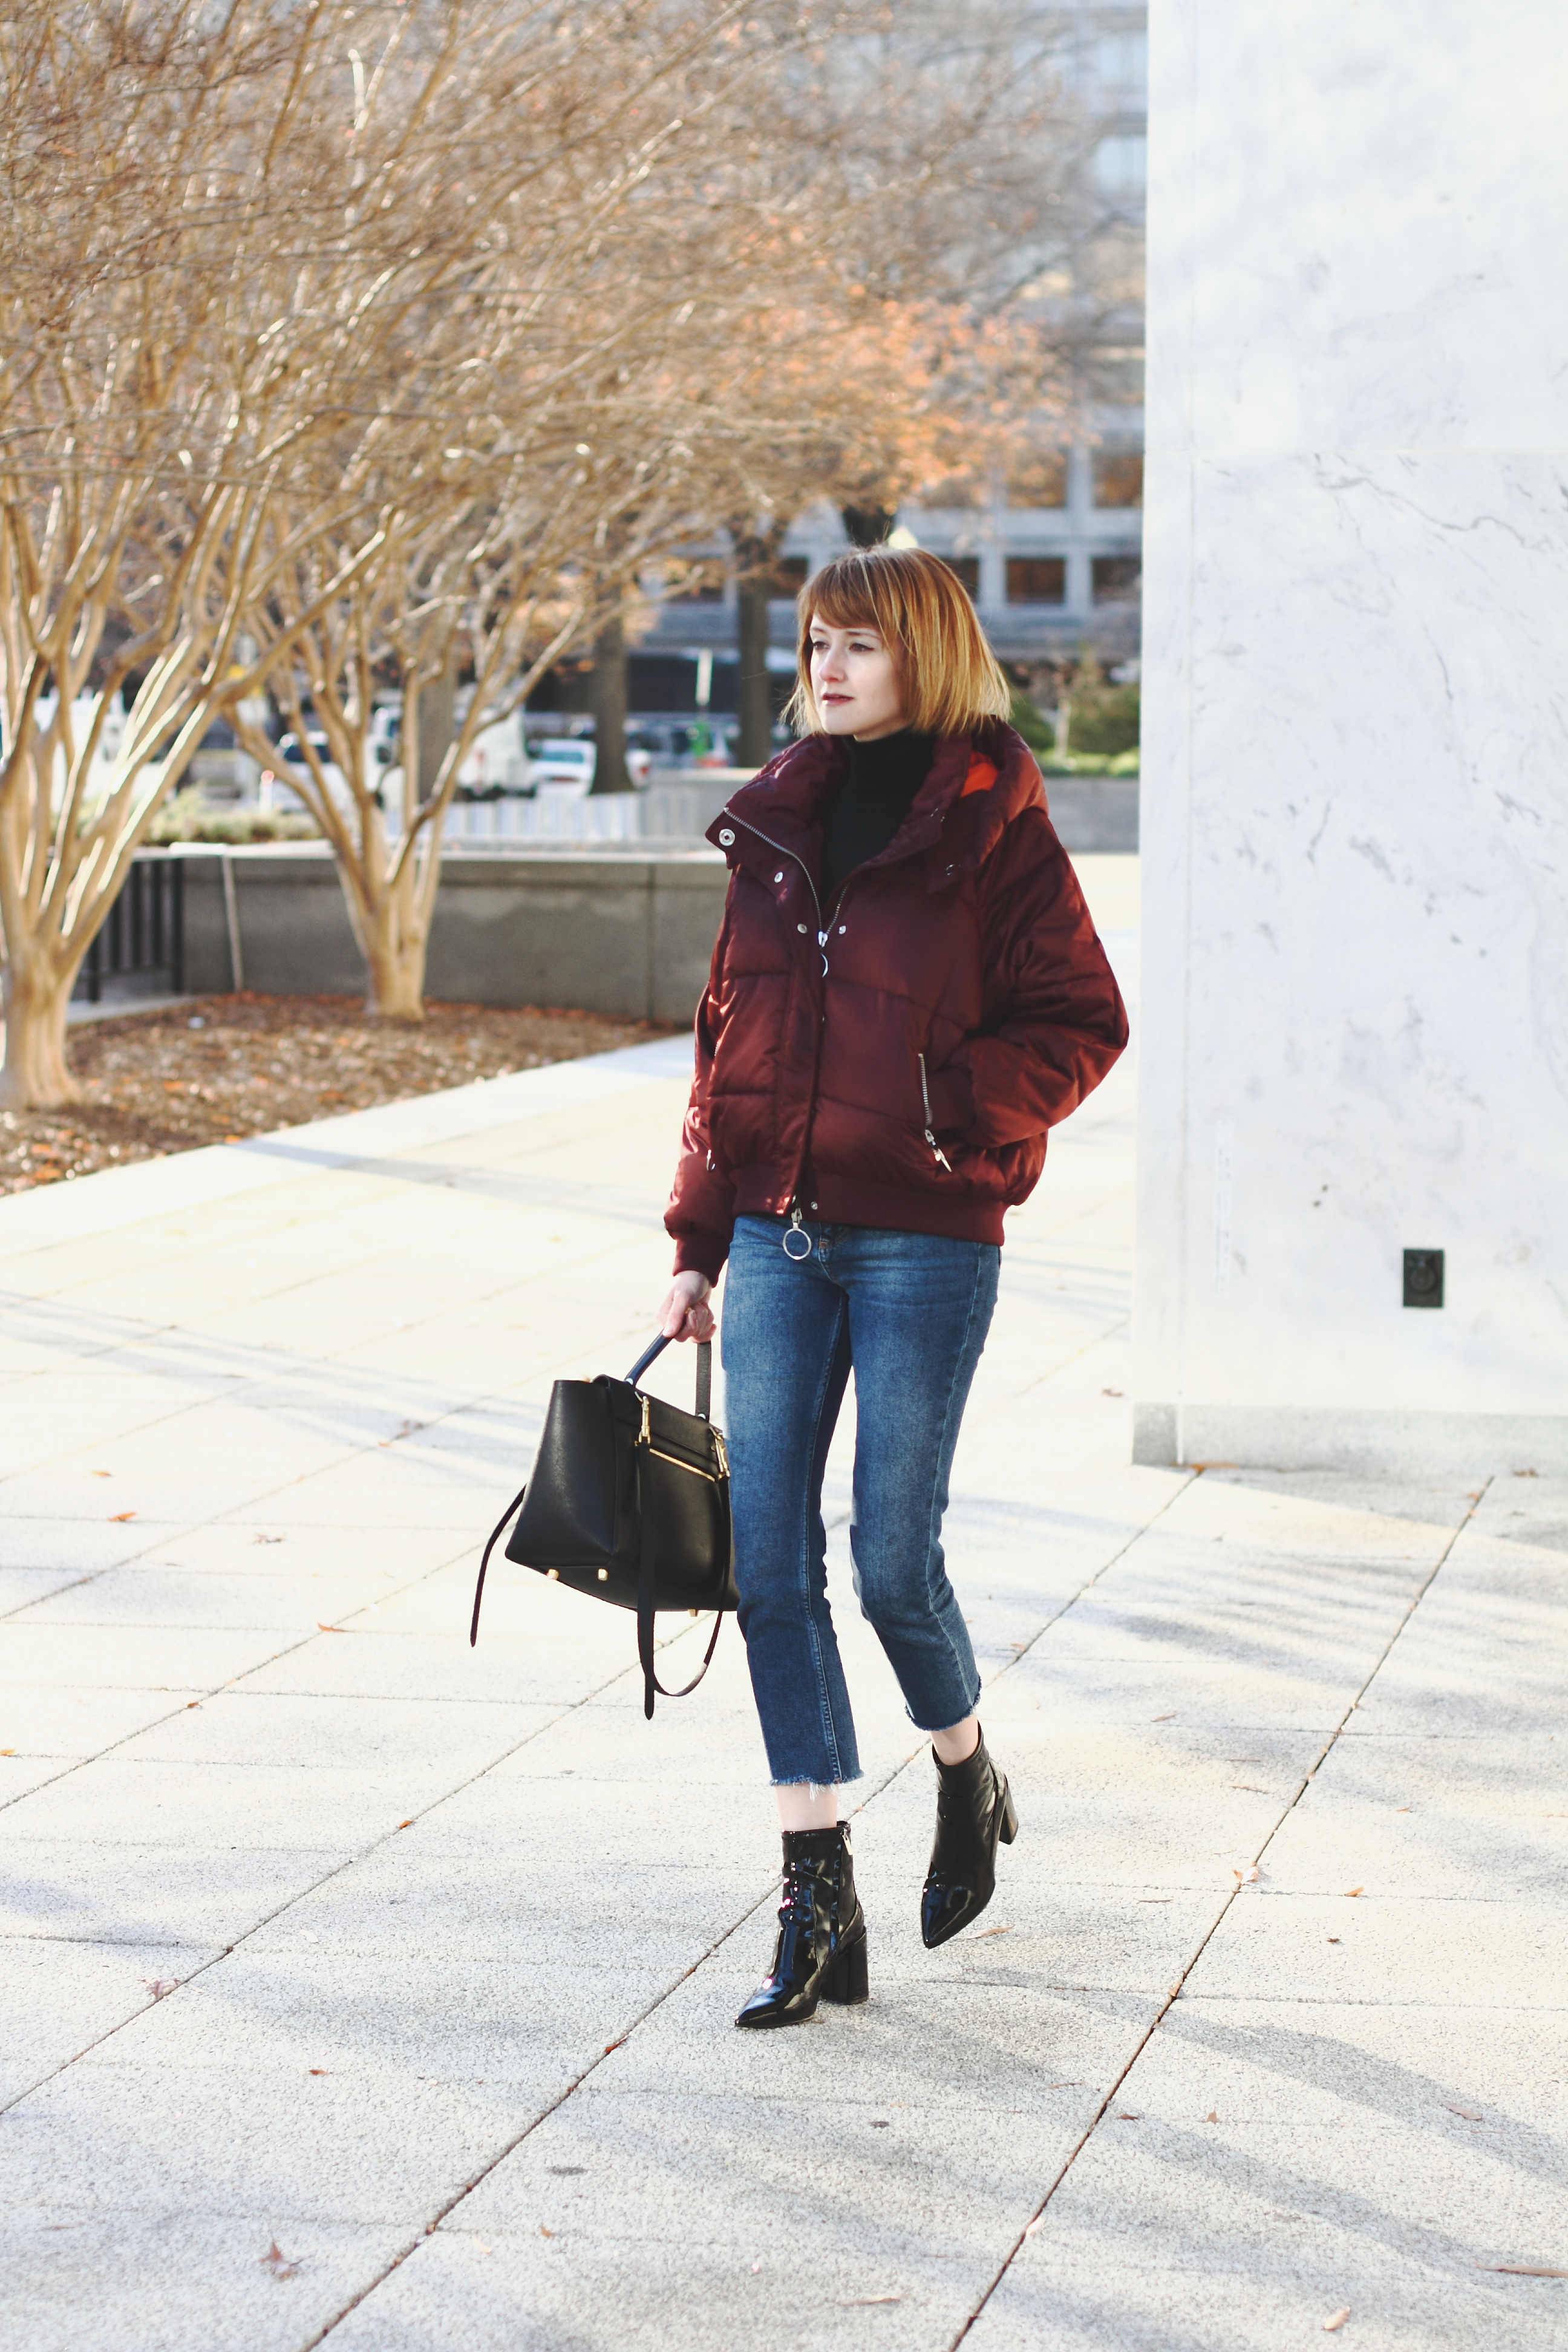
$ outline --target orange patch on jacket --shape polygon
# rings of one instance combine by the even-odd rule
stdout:
[[[975,755],[972,759],[959,798],[965,797],[989,789],[996,781],[998,771],[995,765],[979,755]]]

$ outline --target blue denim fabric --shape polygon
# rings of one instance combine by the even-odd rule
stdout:
[[[821,1496],[825,1461],[852,1364],[858,1412],[851,1538],[857,1595],[898,1676],[912,1722],[926,1731],[948,1727],[972,1712],[981,1687],[970,1640],[946,1571],[940,1535],[960,1421],[995,1304],[1000,1253],[996,1244],[904,1232],[805,1223],[812,1253],[798,1263],[784,1253],[782,1220],[739,1218],[729,1263],[721,1339],[742,1630],[773,1782],[834,1784],[859,1777],[854,1724],[826,1594]]]

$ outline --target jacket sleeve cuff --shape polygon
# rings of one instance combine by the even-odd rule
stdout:
[[[717,1282],[729,1253],[729,1237],[708,1233],[684,1234],[677,1237],[674,1272],[699,1271],[711,1283]]]
[[[969,1072],[960,1065],[952,1064],[931,1074],[928,1081],[933,1132],[963,1132],[973,1125],[974,1101],[973,1084]]]

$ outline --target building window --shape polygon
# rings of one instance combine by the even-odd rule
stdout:
[[[1100,34],[1093,46],[1093,78],[1104,94],[1118,93],[1125,99],[1142,98],[1146,92],[1148,36],[1143,31]]]
[[[1009,467],[1006,483],[1007,501],[1013,507],[1030,509],[1063,509],[1067,502],[1067,455],[1061,448],[1048,448],[1015,460]]]
[[[809,572],[808,560],[803,556],[779,556],[773,565],[769,589],[770,598],[793,600],[805,584]]]
[[[1066,560],[1058,556],[1023,556],[1005,559],[1005,594],[1008,604],[1063,604],[1066,597]]]
[[[1127,200],[1142,195],[1146,181],[1146,135],[1131,133],[1117,133],[1101,141],[1094,153],[1094,178],[1101,193],[1113,199]]]
[[[956,576],[973,600],[978,601],[980,580],[980,566],[978,556],[946,554],[940,558]]]
[[[1135,554],[1095,556],[1092,560],[1092,597],[1096,605],[1128,602],[1136,596],[1141,582],[1141,557]]]
[[[726,565],[721,558],[712,557],[694,560],[689,566],[684,578],[671,592],[667,601],[675,604],[718,604],[723,602],[726,582]]]
[[[1093,503],[1098,508],[1125,509],[1142,507],[1143,461],[1142,452],[1131,450],[1099,449],[1092,454]]]

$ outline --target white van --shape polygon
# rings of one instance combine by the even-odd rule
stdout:
[[[458,772],[457,793],[463,800],[489,799],[531,793],[534,789],[533,767],[525,746],[521,711],[515,711],[507,718],[481,730]]]

